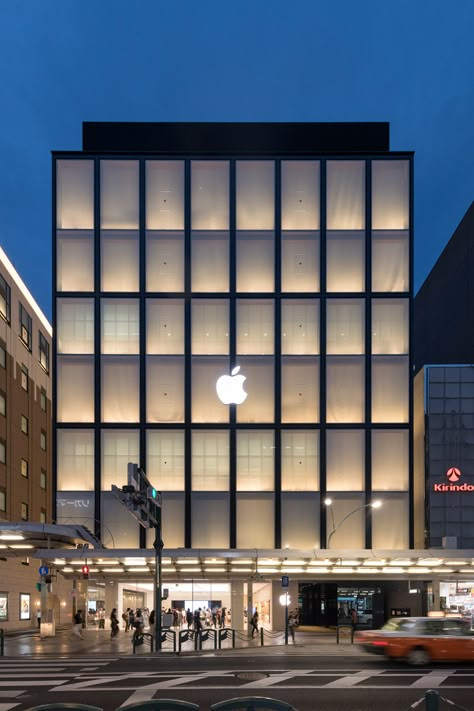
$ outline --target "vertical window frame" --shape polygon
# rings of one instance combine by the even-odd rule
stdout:
[[[4,277],[0,273],[0,315],[9,325],[11,322],[11,289]]]
[[[39,329],[38,333],[39,361],[40,365],[47,374],[49,374],[50,353],[50,349],[49,344],[47,340],[40,330]]]
[[[19,337],[21,341],[31,353],[32,347],[32,319],[25,307],[19,301]]]

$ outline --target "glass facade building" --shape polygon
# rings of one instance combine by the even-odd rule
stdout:
[[[324,549],[332,532],[332,549],[406,549],[413,546],[411,334],[412,262],[412,153],[391,153],[388,147],[336,146],[344,128],[335,128],[327,147],[296,146],[297,124],[268,124],[268,133],[275,139],[271,149],[245,148],[251,128],[243,123],[233,135],[225,124],[216,124],[212,148],[199,124],[194,124],[187,140],[177,138],[170,147],[135,149],[126,136],[112,149],[85,145],[85,151],[54,153],[54,254],[55,460],[57,523],[82,520],[95,530],[105,544],[121,548],[151,548],[152,541],[111,495],[111,485],[125,485],[128,461],[138,462],[163,496],[163,538],[166,548],[219,549]],[[247,397],[241,405],[223,405],[216,393],[216,381],[239,365]],[[384,499],[383,513],[370,515],[367,505],[376,498]],[[350,513],[350,519],[334,532],[334,525]],[[331,511],[323,502],[331,497]]]

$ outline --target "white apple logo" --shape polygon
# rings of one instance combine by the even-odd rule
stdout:
[[[217,380],[216,387],[217,394],[222,403],[226,405],[231,404],[235,404],[239,405],[243,403],[247,397],[247,393],[243,390],[243,384],[247,377],[243,375],[237,375],[241,366],[237,366],[232,370],[231,375],[223,375]]]

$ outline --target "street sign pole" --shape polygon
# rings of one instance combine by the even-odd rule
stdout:
[[[155,651],[161,651],[162,647],[162,616],[161,612],[162,604],[162,556],[163,542],[161,536],[161,527],[162,519],[161,506],[156,508],[155,540],[153,545],[155,550],[154,592],[155,626]]]

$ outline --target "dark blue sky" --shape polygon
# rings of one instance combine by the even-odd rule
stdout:
[[[81,121],[390,121],[392,150],[415,150],[415,285],[418,289],[474,197],[474,85],[473,0],[329,0],[46,0],[2,0],[0,18],[0,242],[47,316],[51,316],[51,267],[50,150],[81,149]]]

